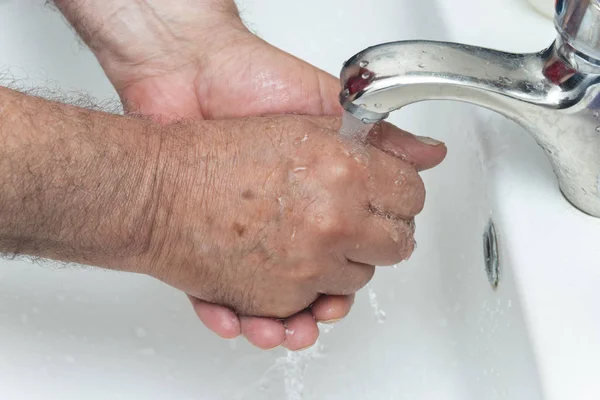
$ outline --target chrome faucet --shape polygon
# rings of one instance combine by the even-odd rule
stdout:
[[[558,36],[556,40],[548,49],[533,54],[514,54],[461,44],[425,41],[410,41],[386,43],[368,48],[352,57],[343,67],[341,77],[343,87],[340,101],[345,110],[365,123],[374,123],[387,118],[390,112],[412,103],[428,100],[455,100],[476,104],[498,112],[521,125],[530,132],[549,157],[563,194],[574,206],[595,217],[600,216],[600,0],[557,0],[555,20]]]

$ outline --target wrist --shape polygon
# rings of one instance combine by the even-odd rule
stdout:
[[[103,2],[88,0],[54,0],[95,54],[112,82],[118,89],[127,83],[153,76],[174,72],[192,64],[197,64],[207,55],[212,55],[231,42],[250,34],[239,17],[237,8],[233,0],[201,0],[194,2],[184,2],[176,7],[166,0],[153,0],[150,5],[145,1],[138,0],[126,2],[119,0],[107,0]]]
[[[158,128],[151,123],[71,107],[0,89],[0,107],[9,118],[0,118],[0,136],[6,145],[0,151],[0,236],[0,252],[28,255],[113,268],[117,268],[116,261],[144,252],[155,207],[154,188],[158,179],[159,139]]]

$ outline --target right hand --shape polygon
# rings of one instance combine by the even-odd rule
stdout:
[[[134,259],[134,264],[150,268],[143,271],[199,299],[230,307],[241,315],[285,318],[304,310],[322,294],[351,295],[361,288],[373,277],[374,265],[392,265],[408,258],[413,250],[414,217],[423,207],[425,192],[416,168],[434,166],[444,158],[445,146],[423,144],[414,137],[388,124],[383,124],[379,133],[371,137],[372,146],[346,142],[339,138],[340,118],[286,116],[200,122],[208,130],[201,135],[194,132],[195,125],[171,125],[174,132],[164,135],[159,166],[157,205],[145,253]]]

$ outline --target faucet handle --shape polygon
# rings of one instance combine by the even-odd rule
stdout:
[[[600,66],[600,0],[557,0],[556,4],[555,25],[561,37],[563,44],[568,46],[573,55],[582,60],[593,65]]]

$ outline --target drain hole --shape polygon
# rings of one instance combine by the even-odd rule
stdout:
[[[483,236],[483,246],[486,274],[489,282],[493,289],[497,288],[499,281],[499,262],[496,230],[493,221],[490,220]]]

